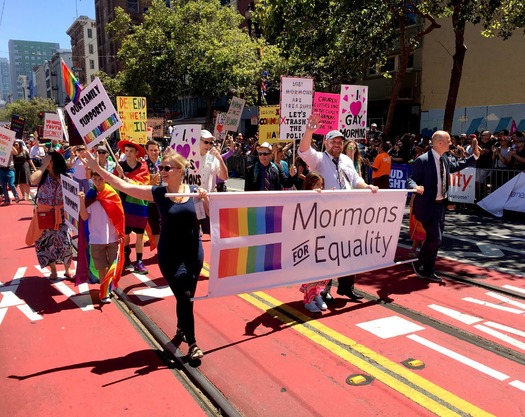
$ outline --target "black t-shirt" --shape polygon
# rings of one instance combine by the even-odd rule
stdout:
[[[495,144],[495,140],[491,139],[490,140],[486,142],[480,141],[479,144],[480,150],[487,149],[490,151],[484,154],[481,154],[477,161],[476,166],[478,168],[492,168],[492,148]]]

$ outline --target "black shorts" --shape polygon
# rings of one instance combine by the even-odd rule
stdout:
[[[160,214],[157,206],[156,203],[149,203],[148,208],[148,222],[150,226],[153,235],[159,235],[160,233]]]
[[[130,227],[126,226],[125,229],[125,235],[128,235],[132,233],[132,232],[136,234],[144,234],[145,230],[146,229],[135,227]]]

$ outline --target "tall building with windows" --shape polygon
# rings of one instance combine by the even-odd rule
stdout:
[[[73,66],[71,69],[81,84],[86,85],[93,81],[96,73],[99,70],[96,21],[86,16],[79,16],[66,32],[71,37],[72,57]]]
[[[34,66],[42,63],[46,60],[49,60],[59,48],[59,43],[53,43],[33,41],[15,40],[9,40],[8,45],[9,51],[10,73],[10,79],[12,98],[13,101],[19,99],[28,99],[28,89],[23,85],[28,84],[28,80]]]
[[[7,102],[9,101],[10,86],[9,71],[9,62],[7,58],[0,58],[0,100]]]
[[[117,61],[117,54],[119,47],[111,38],[105,29],[108,23],[112,22],[115,18],[115,8],[120,7],[131,16],[132,23],[139,24],[143,21],[143,16],[151,4],[153,0],[95,0],[96,23],[97,29],[97,40],[99,63],[99,69],[113,77],[116,73],[122,69],[122,65]]]

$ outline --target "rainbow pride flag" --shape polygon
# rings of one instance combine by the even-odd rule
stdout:
[[[269,206],[267,207],[254,207],[232,208],[224,208],[219,210],[220,232],[220,238],[231,238],[243,236],[250,236],[263,234],[282,233],[282,224],[283,206]]]
[[[219,267],[218,278],[222,278],[261,272],[278,270],[282,269],[281,259],[282,253],[282,247],[281,243],[274,243],[265,245],[225,249],[221,250],[219,256]]]
[[[73,102],[77,104],[79,97],[83,87],[82,86],[73,74],[62,58],[61,60],[62,73],[64,84],[64,88],[66,93]]]

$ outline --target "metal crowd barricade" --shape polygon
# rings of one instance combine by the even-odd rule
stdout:
[[[476,168],[476,200],[478,201],[484,198],[489,194],[493,192],[523,171],[518,170],[495,168]]]

